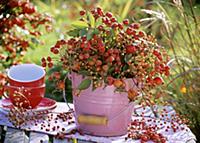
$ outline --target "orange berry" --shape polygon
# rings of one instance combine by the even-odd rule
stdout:
[[[123,84],[123,82],[119,79],[118,79],[114,81],[113,85],[118,88],[122,86]]]
[[[102,61],[101,60],[97,60],[96,63],[97,67],[98,66],[102,65]]]
[[[155,77],[153,80],[153,81],[156,85],[160,85],[164,83],[163,79],[160,77]]]
[[[134,100],[137,95],[138,97],[138,91],[132,88],[128,90],[128,97],[131,101]]]
[[[91,60],[87,63],[91,66],[92,66],[96,63],[95,62]]]
[[[60,82],[57,83],[58,90],[59,89],[64,89],[65,87],[65,83],[60,81]]]
[[[102,67],[105,72],[107,72],[109,68],[108,65],[103,65]]]

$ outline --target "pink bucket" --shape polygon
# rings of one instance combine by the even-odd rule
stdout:
[[[81,92],[80,96],[73,96],[73,100],[75,109],[76,124],[78,128],[87,134],[99,136],[118,136],[123,135],[127,133],[127,127],[131,120],[131,116],[133,108],[133,104],[129,102],[128,98],[127,97],[127,93],[120,93],[114,92],[115,88],[114,86],[108,86],[103,89],[104,88],[97,88],[96,90],[92,91],[92,87],[89,88]],[[105,117],[107,120],[106,124],[102,125],[90,124],[84,123],[80,123],[77,118],[83,115],[84,116],[88,116]],[[71,77],[72,83],[72,88],[76,90],[77,87],[83,79],[81,75],[78,75],[74,73],[72,73],[70,77]]]

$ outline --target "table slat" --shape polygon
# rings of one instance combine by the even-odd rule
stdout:
[[[0,126],[0,142],[2,140],[3,128],[4,127]]]
[[[49,141],[49,136],[46,134],[39,133],[33,132],[31,132],[29,138],[29,143],[48,143]]]
[[[68,139],[64,139],[60,140],[62,139],[53,138],[53,143],[73,143],[73,141],[71,140],[69,141]]]
[[[185,143],[195,143],[197,142],[193,139],[190,140]]]
[[[8,126],[7,130],[4,143],[27,143],[29,142],[29,138],[28,137],[25,133],[24,131],[12,128],[9,128]]]

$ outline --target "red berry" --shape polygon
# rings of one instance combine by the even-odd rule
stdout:
[[[13,20],[14,21],[12,22],[20,27],[24,26],[25,24],[23,20],[17,17]]]
[[[147,135],[142,135],[141,138],[142,141],[148,141],[149,139]]]
[[[120,56],[118,56],[117,55],[116,60],[118,63],[118,65],[121,61]]]
[[[44,57],[40,60],[43,62],[46,62],[46,59]]]
[[[97,12],[99,16],[103,16],[103,12],[101,8],[99,6],[97,9]]]
[[[85,15],[86,12],[83,10],[81,10],[79,14],[82,16]]]
[[[129,26],[132,27],[134,29],[139,29],[140,25],[139,23],[133,23]]]
[[[117,21],[116,18],[115,19],[114,17],[110,19],[111,21],[112,22],[116,22]]]
[[[154,49],[153,54],[158,57],[160,54],[160,52],[156,50],[155,51]]]
[[[50,50],[52,52],[52,54],[55,48],[53,47],[51,47]]]
[[[108,51],[108,54],[112,54],[114,52],[113,49],[108,49],[107,53]]]
[[[24,13],[31,14],[35,12],[35,7],[34,6],[27,3],[23,5],[23,11]]]
[[[50,56],[48,56],[47,59],[47,61],[51,62],[52,60]]]
[[[118,22],[117,24],[116,22],[112,24],[112,26],[113,28],[117,28],[118,26]]]
[[[136,47],[132,45],[128,45],[127,47],[126,45],[126,53],[131,54],[136,52]]]
[[[120,68],[118,67],[116,67],[115,70],[115,72],[120,72]],[[118,65],[119,65],[119,64],[118,63]]]
[[[111,63],[116,59],[112,56],[110,56],[108,59],[109,62]]]
[[[139,34],[138,32],[139,37],[143,37],[145,35],[143,31],[139,31]]]
[[[60,51],[56,48],[54,48],[53,52],[54,54],[58,54],[59,52]]]
[[[48,62],[48,67],[51,68],[53,67],[53,63],[51,61],[49,64]]]
[[[107,12],[106,15],[107,17],[111,18],[112,17],[112,13],[111,12]]]
[[[156,85],[160,85],[164,83],[163,79],[160,77],[155,77],[153,80],[153,81]]]
[[[127,34],[130,35],[131,35],[133,31],[132,28],[128,27],[126,31]]]
[[[90,57],[89,53],[85,53],[87,54],[84,54],[84,59],[88,59]]]
[[[98,28],[99,31],[102,31],[103,30],[103,26],[101,25],[99,25]]]
[[[109,66],[107,65],[103,65],[102,68],[105,72],[107,72],[109,68]]]
[[[79,57],[80,60],[83,60],[84,58],[83,54],[80,54]]]
[[[109,53],[107,51],[104,55],[105,58],[109,57]]]
[[[119,23],[118,25],[119,29],[123,29],[123,25]]]
[[[18,1],[14,0],[10,0],[12,1],[9,1],[8,5],[12,8],[19,6],[18,3]]]
[[[110,76],[108,76],[107,79],[108,85],[112,85],[114,81],[114,78]]]
[[[46,67],[46,62],[43,62],[42,65],[42,67]]]
[[[123,20],[123,24],[126,25],[130,24],[129,23],[129,21],[130,20],[127,19]]]
[[[96,63],[97,67],[98,66],[102,65],[102,61],[101,60],[97,60]]]
[[[105,47],[102,46],[98,49],[100,53],[104,53],[105,51]]]

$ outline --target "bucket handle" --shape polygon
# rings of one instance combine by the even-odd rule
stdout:
[[[128,105],[118,112],[110,119],[107,118],[109,117],[104,116],[90,115],[86,115],[82,114],[78,116],[78,122],[81,123],[91,125],[106,125],[110,123],[108,122],[115,120],[117,118],[123,113],[128,110],[130,106],[133,106],[133,104],[131,101]],[[74,116],[76,116],[75,113],[74,114],[73,112]]]

